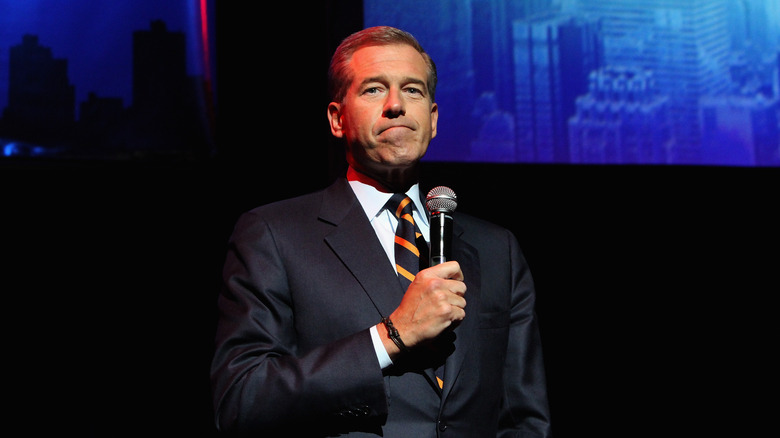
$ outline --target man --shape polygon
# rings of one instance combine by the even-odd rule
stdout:
[[[466,215],[455,213],[451,260],[408,275],[408,288],[395,270],[394,231],[400,220],[385,205],[395,192],[409,197],[414,205],[410,220],[427,239],[430,229],[417,182],[419,162],[436,133],[438,108],[434,100],[436,77],[435,64],[410,34],[390,27],[374,27],[345,38],[334,55],[329,72],[332,95],[327,114],[333,136],[344,139],[348,164],[347,179],[340,179],[323,191],[259,207],[241,216],[231,237],[225,267],[212,377],[217,426],[221,431],[264,432],[257,436],[299,436],[469,437],[505,436],[542,437],[551,434],[539,335],[534,313],[534,291],[530,273],[515,238],[509,231]],[[419,246],[424,261],[425,244]]]

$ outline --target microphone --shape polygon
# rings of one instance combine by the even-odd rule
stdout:
[[[457,206],[457,196],[453,190],[444,186],[437,186],[429,191],[426,198],[426,207],[429,211],[431,215],[430,234],[431,243],[430,260],[430,266],[434,266],[445,262],[451,260],[451,248],[453,219],[451,215]]]

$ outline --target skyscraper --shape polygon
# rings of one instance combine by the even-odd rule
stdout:
[[[133,100],[130,113],[131,136],[129,141],[131,149],[157,153],[180,152],[189,152],[202,153],[207,147],[202,102],[197,97],[202,95],[202,88],[198,93],[199,87],[198,78],[188,77],[186,69],[186,44],[184,32],[169,32],[164,21],[152,21],[150,30],[141,30],[133,32]]]
[[[768,97],[758,94],[750,96],[734,96],[702,99],[702,122],[705,134],[703,144],[707,159],[704,164],[755,166],[780,166],[780,128],[778,115],[780,111],[780,100],[776,97]]]
[[[601,65],[602,51],[597,22],[580,19],[566,14],[552,13],[515,21],[513,29],[515,77],[516,159],[521,162],[568,162],[570,157],[567,119],[574,115],[576,98],[587,91],[589,73]]]
[[[577,113],[569,122],[569,129],[571,149],[571,163],[621,164],[666,164],[668,150],[671,144],[671,138],[668,107],[668,97],[658,94],[651,73],[637,68],[608,67],[591,73],[589,83],[589,93],[577,99]]]
[[[40,45],[36,35],[24,35],[21,44],[11,47],[9,60],[10,64],[8,107],[4,110],[3,121],[6,130],[10,134],[29,141],[45,143],[55,140],[64,140],[75,125],[75,89],[69,80],[67,70],[67,59],[54,59],[51,48]]]

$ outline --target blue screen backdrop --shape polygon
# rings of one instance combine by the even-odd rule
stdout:
[[[153,0],[118,0],[99,2],[84,0],[0,0],[0,157],[47,158],[119,158],[208,156],[214,148],[213,134],[215,99],[215,63],[214,0],[161,1]]]
[[[430,1],[404,0],[364,0],[364,26],[392,25],[413,33],[436,61],[439,78],[436,99],[439,105],[439,131],[425,159],[433,161],[465,162],[686,165],[709,165],[759,167],[780,166],[778,71],[780,64],[780,3],[776,0],[459,0]]]

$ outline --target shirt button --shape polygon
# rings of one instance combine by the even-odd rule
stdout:
[[[439,431],[444,432],[447,428],[447,426],[445,422],[439,421],[438,423],[438,427]]]

